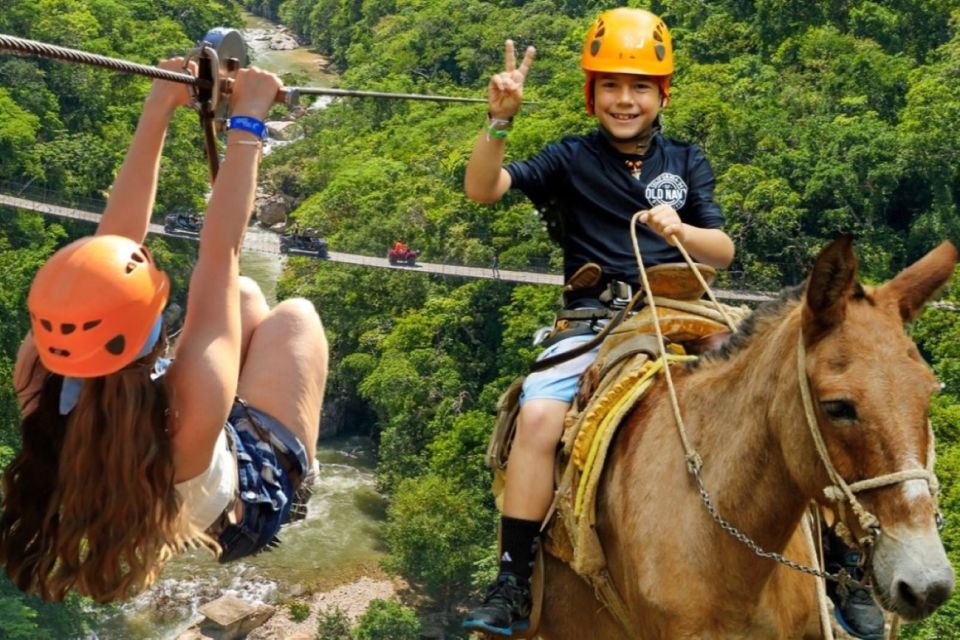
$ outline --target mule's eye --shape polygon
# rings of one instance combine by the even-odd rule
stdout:
[[[821,407],[824,412],[831,420],[838,421],[852,422],[857,420],[858,416],[855,406],[850,402],[846,400],[831,400],[821,402]]]

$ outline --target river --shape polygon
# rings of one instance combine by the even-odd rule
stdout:
[[[380,524],[384,517],[385,503],[375,488],[373,447],[367,439],[341,438],[320,442],[317,451],[320,473],[307,518],[281,530],[281,546],[264,554],[223,566],[202,551],[172,560],[156,585],[133,600],[114,608],[94,608],[99,622],[89,635],[91,640],[149,640],[177,638],[198,616],[197,607],[227,593],[252,601],[272,603],[347,582],[376,567],[380,558]],[[279,74],[295,72],[314,85],[328,86],[331,78],[319,69],[320,57],[303,48],[287,51],[273,51],[266,48],[265,38],[279,27],[248,13],[243,31],[252,64]],[[282,258],[250,251],[241,255],[241,272],[259,282],[269,302],[276,303],[276,282],[282,270]],[[248,233],[269,233],[253,226]]]

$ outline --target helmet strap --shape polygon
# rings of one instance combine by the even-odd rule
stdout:
[[[615,136],[601,124],[599,128],[602,135],[612,144],[618,144],[635,143],[636,147],[636,153],[643,154],[648,150],[653,137],[661,131],[662,127],[659,113],[649,128],[630,138],[620,138]]]
[[[85,378],[64,376],[59,401],[59,415],[67,415],[76,407]],[[156,319],[144,344],[132,361],[134,362],[150,354],[156,345],[161,333],[163,318],[162,313]]]

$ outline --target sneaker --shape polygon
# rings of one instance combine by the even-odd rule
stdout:
[[[827,593],[834,605],[835,616],[842,629],[851,636],[860,640],[883,640],[885,632],[885,621],[883,612],[865,587],[853,588],[845,595],[841,595],[837,584],[829,582],[827,586]],[[864,572],[860,566],[860,554],[857,550],[848,548],[832,531],[826,530],[824,536],[824,548],[827,570],[833,574],[843,569],[854,579],[861,580]]]
[[[529,618],[532,607],[532,598],[529,584],[518,581],[517,577],[511,574],[502,574],[488,589],[481,605],[472,611],[462,624],[465,629],[478,630],[509,637],[514,633],[525,631],[529,628]]]
[[[846,598],[839,598],[835,592],[833,599],[835,606],[834,610],[836,618],[842,628],[850,635],[861,640],[883,640],[885,631],[883,612],[866,589],[858,588],[850,591]]]

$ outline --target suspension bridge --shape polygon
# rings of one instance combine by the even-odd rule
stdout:
[[[564,280],[560,274],[543,273],[502,269],[483,268],[439,263],[419,262],[412,266],[390,264],[386,258],[330,251],[328,260],[332,262],[457,277],[491,279],[509,282],[561,286]],[[55,216],[97,223],[101,214],[53,203],[35,200],[1,192],[13,190],[0,185],[0,205]],[[245,234],[243,249],[280,256],[279,235],[272,233]],[[770,299],[768,294],[729,290],[714,289],[717,298],[729,301],[755,303]],[[197,235],[177,232],[168,233],[161,224],[149,224],[149,233],[177,238],[197,240]]]

